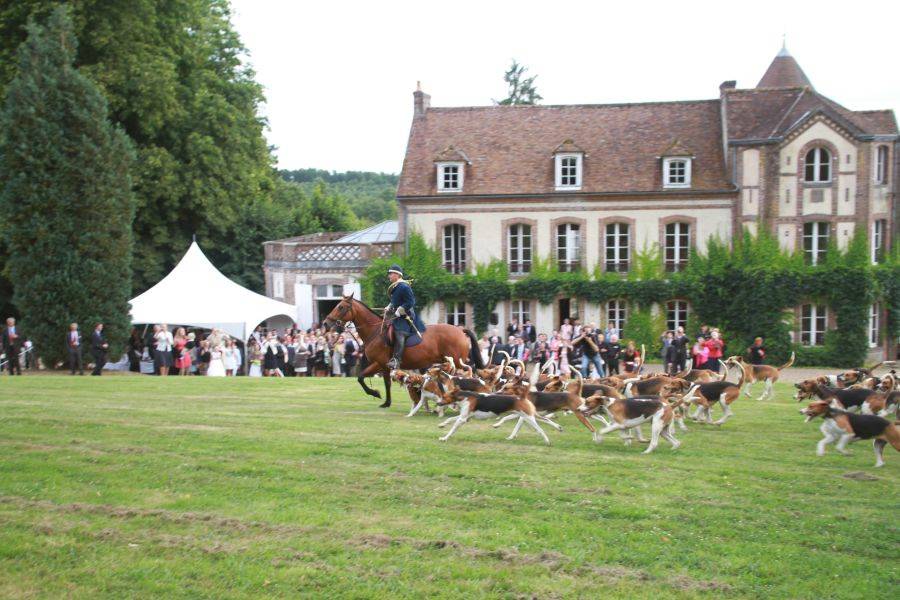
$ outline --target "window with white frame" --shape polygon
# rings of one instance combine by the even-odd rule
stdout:
[[[666,311],[667,329],[675,331],[678,327],[686,327],[688,306],[686,301],[680,300],[674,300],[667,302]]]
[[[466,226],[459,224],[446,225],[443,229],[443,260],[444,268],[450,272],[456,274],[466,272]]]
[[[609,328],[614,331],[617,335],[621,336],[627,317],[627,305],[624,300],[608,300],[607,307],[607,323]]]
[[[667,158],[663,160],[663,175],[664,187],[671,188],[686,188],[691,186],[691,162],[690,158],[680,157],[678,158]]]
[[[830,229],[829,223],[825,222],[808,222],[804,224],[803,233],[803,243],[804,253],[807,264],[814,265],[820,264],[824,258],[827,248],[829,239]]]
[[[872,225],[872,234],[871,238],[872,256],[871,256],[873,264],[876,264],[880,262],[884,259],[884,243],[887,221],[883,219],[879,219],[874,221]]]
[[[888,146],[882,145],[877,147],[876,151],[875,172],[875,184],[887,184],[888,164]]]
[[[272,284],[273,297],[278,298],[284,298],[284,273],[280,272],[273,272],[272,279]]]
[[[530,307],[530,301],[526,300],[513,300],[511,303],[511,318],[521,325],[525,323],[525,321],[531,320]]]
[[[831,157],[830,152],[825,148],[821,147],[817,147],[807,151],[805,162],[805,181],[812,183],[822,183],[831,181]]]
[[[446,322],[451,325],[462,326],[466,326],[466,308],[465,303],[449,302],[451,303],[445,303],[446,313]]]
[[[605,267],[607,272],[619,272],[623,273],[628,272],[629,268],[630,226],[625,223],[610,223],[606,225],[605,238]]]
[[[578,153],[561,153],[556,155],[555,160],[556,167],[555,172],[556,190],[577,190],[581,188],[582,182],[582,154]]]
[[[677,272],[683,270],[688,261],[690,250],[690,224],[682,222],[668,223],[665,228],[664,247],[664,252],[665,270],[668,272]]]
[[[824,344],[824,338],[827,321],[827,310],[824,305],[806,304],[801,306],[800,339],[801,345],[812,346],[818,346]]]
[[[532,229],[531,225],[525,224],[514,224],[509,226],[507,233],[508,253],[508,261],[509,273],[513,275],[519,275],[531,272],[532,258]]]
[[[577,270],[580,266],[580,225],[572,223],[564,223],[557,226],[556,236],[557,246],[557,262],[559,271],[564,272],[569,272]]]
[[[880,307],[877,303],[870,306],[868,329],[869,346],[874,348],[878,346],[880,335]]]
[[[439,192],[462,192],[464,176],[464,164],[460,162],[450,162],[448,163],[437,163],[437,180]]]

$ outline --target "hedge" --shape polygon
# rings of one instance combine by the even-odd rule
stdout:
[[[580,272],[560,273],[550,259],[536,261],[529,275],[511,282],[505,262],[498,259],[476,267],[474,272],[454,276],[443,268],[439,251],[428,246],[420,235],[411,235],[407,254],[374,260],[362,278],[364,298],[377,306],[385,303],[386,271],[390,263],[400,263],[414,286],[420,308],[445,299],[472,304],[476,331],[487,331],[491,312],[497,303],[510,299],[534,299],[546,306],[559,296],[580,298],[593,303],[603,303],[611,299],[624,299],[631,305],[629,320],[641,321],[625,325],[626,337],[649,338],[646,343],[656,344],[664,324],[649,318],[649,306],[677,298],[690,302],[689,324],[709,323],[720,328],[733,353],[740,352],[757,336],[764,336],[771,361],[782,362],[795,350],[798,365],[858,366],[864,362],[868,347],[869,307],[879,301],[889,315],[880,332],[892,339],[900,335],[900,256],[896,251],[879,265],[870,264],[866,232],[858,230],[843,252],[831,244],[822,263],[815,266],[805,264],[803,253],[783,251],[774,237],[765,232],[755,236],[746,233],[730,245],[712,237],[704,254],[694,252],[684,272],[664,274],[657,246],[636,253],[628,275]],[[826,332],[823,345],[811,347],[791,343],[790,332],[795,329],[793,307],[807,302],[827,305],[835,317],[837,328]],[[652,336],[647,332],[652,322]]]

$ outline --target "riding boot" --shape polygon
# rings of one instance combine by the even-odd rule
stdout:
[[[395,340],[393,348],[393,356],[388,365],[388,367],[392,370],[399,368],[406,343],[406,336],[395,332]]]

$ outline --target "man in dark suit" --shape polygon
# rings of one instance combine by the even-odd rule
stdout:
[[[530,320],[526,320],[522,328],[522,335],[525,339],[527,343],[535,344],[537,338],[536,329]]]
[[[497,336],[491,337],[491,343],[488,350],[492,365],[500,365],[507,358],[501,352],[509,353],[510,349],[510,345],[503,344]]]
[[[108,345],[102,332],[104,327],[102,323],[98,323],[92,335],[92,354],[95,362],[95,366],[91,374],[93,376],[101,376],[101,371],[107,360],[107,353]]]
[[[78,329],[78,323],[72,323],[67,334],[66,341],[68,353],[68,360],[71,373],[74,376],[77,368],[79,375],[84,375],[83,365],[82,344],[82,337]]]
[[[21,366],[19,360],[19,355],[21,351],[22,342],[25,339],[17,327],[15,319],[10,317],[6,321],[1,340],[3,353],[5,354],[10,375],[21,374]]]

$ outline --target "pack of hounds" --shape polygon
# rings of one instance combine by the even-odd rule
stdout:
[[[406,386],[413,404],[407,418],[424,409],[431,412],[430,401],[441,419],[439,428],[451,427],[439,440],[446,441],[471,419],[495,419],[494,429],[515,420],[509,440],[515,439],[523,425],[533,429],[547,444],[551,444],[542,424],[561,432],[562,428],[555,420],[560,414],[573,414],[599,444],[606,435],[617,431],[628,446],[636,439],[648,444],[644,454],[654,452],[662,436],[675,450],[682,444],[675,436],[675,425],[684,432],[686,418],[702,424],[721,425],[733,416],[732,404],[743,394],[751,398],[751,386],[757,382],[765,384],[759,400],[772,399],[781,371],[793,365],[793,356],[782,366],[752,365],[735,355],[721,362],[722,372],[690,368],[677,374],[641,373],[641,364],[634,371],[604,378],[584,379],[574,368],[571,375],[555,372],[551,362],[542,370],[536,365],[529,374],[524,363],[506,356],[501,364],[478,370],[449,358],[419,373],[396,369],[390,374],[393,380]],[[896,422],[900,397],[900,379],[894,370],[880,377],[873,375],[876,368],[894,368],[894,362],[883,362],[873,367],[852,369],[838,375],[826,375],[795,384],[797,401],[810,400],[809,406],[800,411],[808,421],[821,416],[823,439],[818,443],[817,454],[823,455],[828,444],[835,443],[837,451],[846,454],[846,444],[862,439],[873,439],[877,467],[883,466],[883,447],[889,443],[900,452],[900,423]],[[640,426],[649,424],[651,437],[647,441]],[[713,421],[712,413],[717,404],[721,409],[721,416]],[[446,410],[456,408],[458,414],[443,419]],[[727,380],[733,370],[737,375],[737,384]]]

